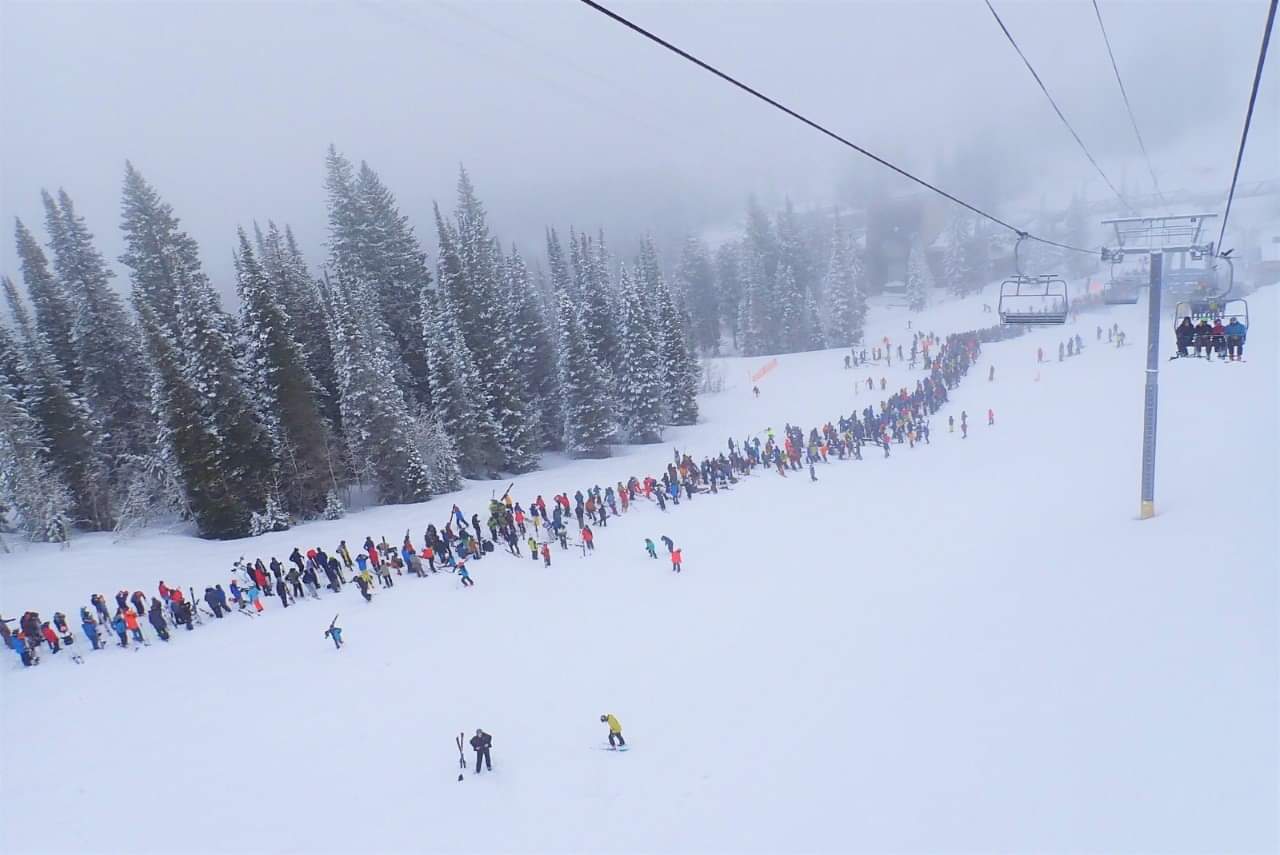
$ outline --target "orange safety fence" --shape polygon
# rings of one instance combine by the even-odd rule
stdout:
[[[772,358],[759,369],[754,372],[749,372],[751,382],[755,383],[767,375],[777,367],[778,363],[777,358]]]

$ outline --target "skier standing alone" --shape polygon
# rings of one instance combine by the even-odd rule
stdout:
[[[621,725],[614,715],[607,713],[600,716],[600,722],[607,723],[609,730],[608,740],[611,748],[615,748],[619,746],[625,746],[626,743],[622,735]]]
[[[470,744],[476,754],[476,761],[475,774],[481,773],[481,762],[483,761],[486,769],[492,770],[490,758],[490,749],[492,742],[492,737],[481,729],[477,729],[475,735],[470,739]]]

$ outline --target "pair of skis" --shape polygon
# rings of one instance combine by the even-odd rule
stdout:
[[[459,754],[459,765],[460,771],[457,780],[460,782],[464,780],[464,773],[467,766],[463,746],[464,733],[460,732],[455,741]]]

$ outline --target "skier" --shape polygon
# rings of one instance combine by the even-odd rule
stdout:
[[[471,578],[466,567],[465,561],[459,560],[456,566],[456,572],[460,579],[461,584],[465,587],[474,586],[474,582]]]
[[[682,553],[681,549],[677,548],[672,550],[671,554],[672,568],[673,572],[680,573],[681,571]]]
[[[654,543],[649,537],[644,538],[645,544],[645,548],[650,558],[655,560],[657,559],[656,548]]]
[[[544,563],[544,567],[551,567],[551,554],[548,542],[544,542],[541,547],[541,553]]]
[[[993,409],[989,408],[988,413],[988,425],[990,426],[994,425],[994,414]]]
[[[123,611],[123,619],[126,627],[130,632],[135,640],[142,643],[146,643],[138,622],[138,616],[133,610],[126,607]]]
[[[490,749],[492,742],[492,737],[481,729],[477,729],[475,735],[470,739],[470,744],[476,754],[476,763],[475,774],[481,773],[481,763],[483,759],[486,770],[492,770],[490,755]]]
[[[580,533],[587,552],[594,552],[594,535],[589,526],[584,526]]]
[[[340,649],[343,643],[342,638],[342,629],[336,626],[337,615],[336,614],[328,629],[324,633],[325,637],[332,639],[336,649]]]
[[[81,625],[86,637],[90,640],[92,648],[96,650],[100,649],[100,644],[97,624],[92,615],[86,607],[82,607],[81,612]]]
[[[170,639],[163,613],[162,605],[157,598],[153,598],[148,614],[149,620],[159,637],[164,641],[169,641]]]
[[[674,547],[673,541],[667,536],[663,535],[660,539],[664,544],[668,550],[669,554],[673,551]]]
[[[994,364],[989,369],[989,374],[988,379],[991,383],[994,379]]]
[[[600,721],[607,724],[609,729],[608,741],[611,748],[627,745],[623,737],[620,723],[614,715],[607,713],[600,716]]]

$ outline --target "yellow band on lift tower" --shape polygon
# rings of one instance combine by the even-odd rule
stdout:
[[[1140,520],[1146,520],[1154,517],[1154,501],[1142,501],[1140,509]]]

